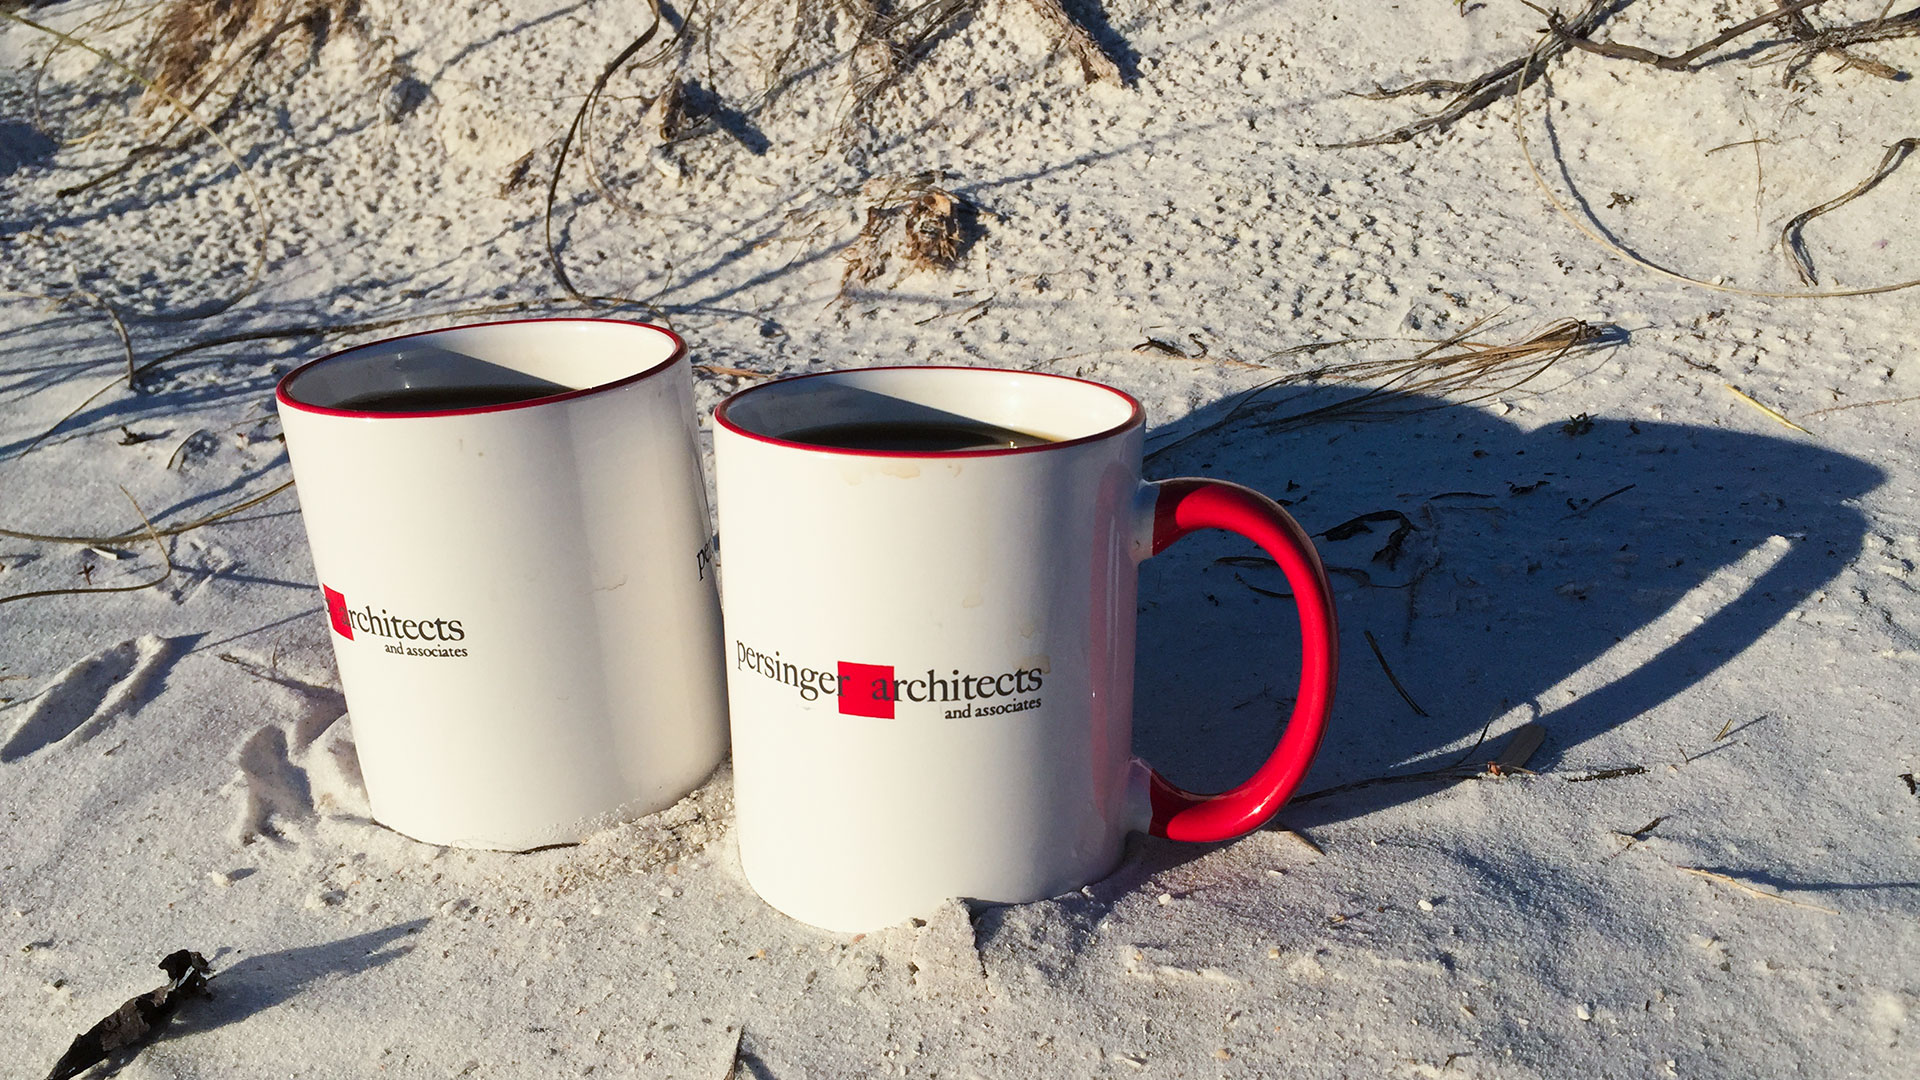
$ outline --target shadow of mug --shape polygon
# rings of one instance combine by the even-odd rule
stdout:
[[[1421,408],[1442,403],[1411,397],[1390,418],[1321,422],[1274,432],[1240,424],[1184,441],[1155,458],[1154,450],[1227,414],[1223,402],[1148,436],[1149,478],[1199,474],[1243,483],[1284,501],[1319,546],[1337,589],[1343,661],[1333,719],[1302,794],[1374,776],[1439,768],[1459,759],[1491,722],[1495,734],[1531,718],[1546,727],[1546,742],[1532,767],[1586,761],[1581,748],[1704,681],[1828,583],[1862,549],[1867,522],[1851,503],[1885,479],[1875,466],[1803,441],[1708,427],[1602,418],[1550,423],[1529,432],[1478,408]],[[1283,578],[1233,537],[1195,537],[1143,566],[1136,688],[1135,750],[1185,788],[1220,791],[1249,775],[1286,720],[1297,675],[1298,626]],[[1392,785],[1282,814],[1297,825],[1336,820],[1425,795],[1427,785]],[[1357,390],[1319,386],[1289,404],[1289,415],[1352,401]],[[1387,666],[1425,717],[1395,691]],[[1709,741],[1721,717],[1698,738]]]

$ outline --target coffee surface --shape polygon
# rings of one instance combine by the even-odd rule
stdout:
[[[344,399],[333,406],[342,410],[385,413],[457,411],[520,402],[567,392],[567,388],[557,384],[535,385],[506,385],[400,388],[362,394]]]
[[[1055,440],[990,424],[963,422],[873,422],[869,421],[818,426],[787,433],[783,436],[786,440],[829,448],[886,452],[933,453],[1036,446],[1051,443]]]

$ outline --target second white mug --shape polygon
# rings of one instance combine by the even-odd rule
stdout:
[[[736,394],[716,410],[716,465],[724,552],[724,603],[740,856],[749,883],[773,906],[803,921],[837,931],[866,931],[924,913],[949,896],[1025,902],[1071,890],[1113,871],[1130,830],[1200,841],[1228,839],[1257,827],[1282,805],[1311,762],[1331,702],[1336,646],[1330,588],[1309,539],[1275,503],[1243,487],[1210,480],[1141,481],[1142,409],[1128,394],[1083,380],[1016,371],[921,367],[845,371],[772,382]],[[1285,571],[1299,603],[1305,654],[1297,705],[1285,734],[1250,781],[1217,796],[1184,793],[1130,756],[1137,564],[1189,532],[1223,527],[1257,540]]]

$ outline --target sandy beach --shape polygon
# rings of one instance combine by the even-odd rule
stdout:
[[[1800,4],[1684,61],[1668,61],[1781,5],[1566,1],[1553,19],[1519,0],[1314,5],[1243,0],[674,0],[655,36],[646,2],[269,0],[218,7],[187,35],[176,3],[0,1],[0,27],[0,1039],[9,1074],[41,1078],[77,1034],[164,979],[155,964],[180,948],[204,954],[214,977],[120,1077],[1436,1077],[1897,1077],[1920,1064],[1920,459],[1916,459],[1920,169],[1914,150],[1920,13],[1879,0]],[[1226,845],[1136,839],[1111,878],[1021,906],[956,899],[883,932],[829,935],[762,904],[739,871],[728,766],[678,805],[566,846],[513,855],[423,845],[371,820],[272,392],[280,375],[326,352],[404,332],[533,314],[655,320],[689,342],[708,478],[714,405],[767,377],[878,364],[971,364],[1075,375],[1127,390],[1147,408],[1147,475],[1229,478],[1280,498],[1316,541],[1336,589],[1343,659],[1333,721],[1301,793],[1264,829]],[[1240,539],[1193,538],[1142,568],[1134,749],[1184,787],[1217,791],[1246,777],[1278,736],[1297,684],[1298,628],[1285,580]]]

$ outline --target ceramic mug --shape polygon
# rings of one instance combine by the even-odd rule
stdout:
[[[643,324],[579,319],[546,319],[457,327],[360,346],[296,368],[279,383],[277,398],[373,817],[395,830],[437,844],[515,850],[577,840],[596,828],[668,805],[696,786],[726,753],[725,704],[708,506],[696,449],[691,377],[684,343],[669,331]]]
[[[734,394],[715,411],[718,508],[724,546],[724,606],[740,859],[749,882],[774,908],[831,931],[866,931],[924,913],[949,896],[1018,903],[1058,895],[1111,873],[1132,830],[1194,841],[1223,841],[1255,829],[1279,809],[1308,768],[1328,713],[1337,662],[1331,590],[1309,538],[1276,503],[1244,487],[1209,479],[1142,481],[1143,409],[1129,394],[1077,378],[992,369],[917,367],[836,372],[775,381]],[[1235,531],[1258,542],[1283,567],[1298,603],[1305,654],[1296,708],[1277,746],[1249,781],[1220,795],[1185,793],[1130,755],[1137,565],[1193,530]],[[1011,433],[1007,446],[929,450],[954,430]]]

